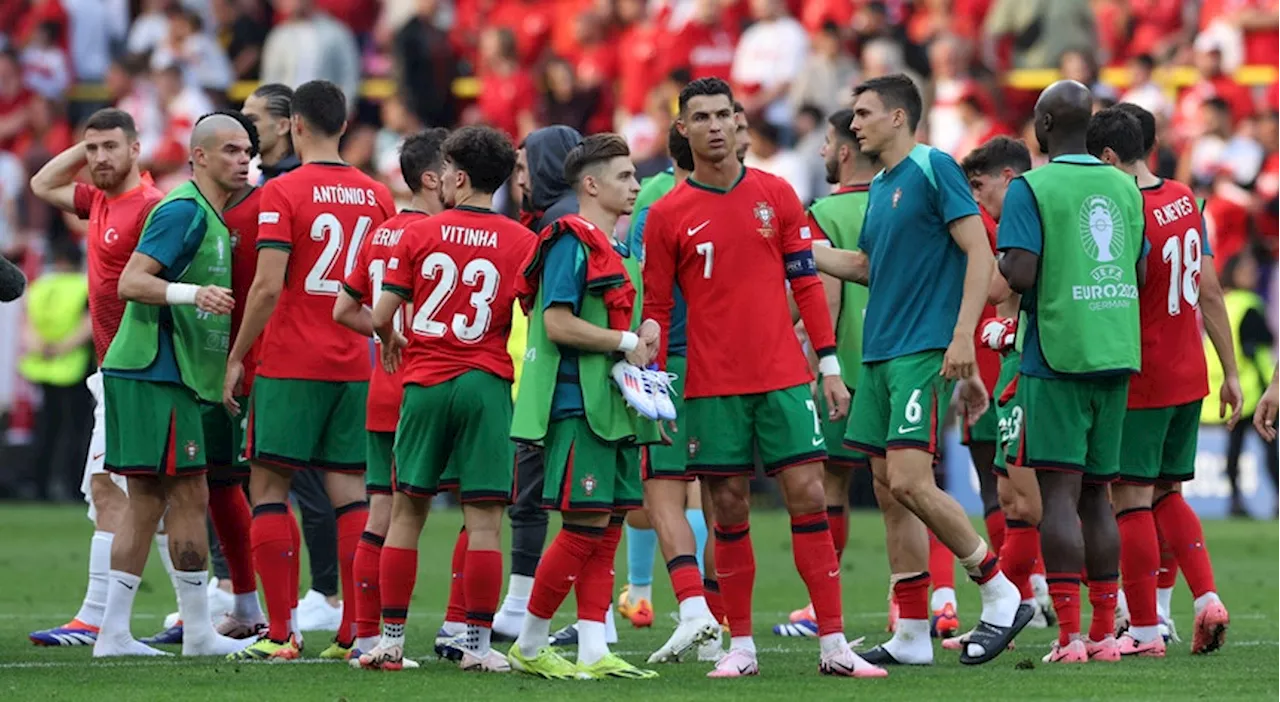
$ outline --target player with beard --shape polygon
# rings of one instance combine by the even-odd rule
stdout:
[[[355,607],[356,645],[349,657],[356,658],[376,646],[381,614],[379,563],[392,512],[393,450],[404,385],[402,373],[388,373],[382,364],[375,364],[371,374],[366,412],[367,448],[366,490],[369,501],[369,516],[354,556],[353,571],[356,589],[346,601],[346,607]],[[344,284],[344,292],[337,297],[333,313],[335,321],[361,334],[375,336],[371,309],[376,307],[383,294],[383,283],[393,272],[394,251],[403,237],[413,235],[409,225],[445,211],[441,183],[443,163],[442,145],[448,135],[448,129],[434,128],[409,137],[401,147],[400,161],[401,173],[412,194],[409,206],[380,225],[360,251],[355,265]],[[393,319],[395,332],[403,334],[405,328],[404,309],[397,307]],[[454,581],[461,580],[455,572]]]
[[[137,243],[148,214],[164,196],[153,184],[149,175],[140,173],[137,163],[140,147],[134,119],[127,113],[111,107],[94,113],[86,123],[84,140],[50,160],[31,179],[32,192],[43,201],[67,213],[89,221],[87,235],[90,321],[97,360],[100,365],[119,327],[126,303],[117,295],[117,282]],[[94,422],[82,488],[95,530],[90,542],[88,587],[80,609],[68,624],[31,633],[29,637],[35,645],[56,646],[93,645],[101,625],[107,594],[107,578],[114,535],[121,525],[127,503],[125,478],[105,471],[106,431],[101,374],[98,370],[85,381],[95,401]],[[167,571],[173,572],[166,535],[157,532],[156,543]],[[76,175],[87,166],[93,185],[75,182]]]

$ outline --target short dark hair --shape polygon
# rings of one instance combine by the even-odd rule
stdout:
[[[402,176],[412,193],[420,193],[422,175],[427,172],[440,172],[444,157],[442,146],[450,134],[446,128],[437,127],[424,130],[405,139],[401,149],[399,162]]]
[[[856,143],[856,135],[853,133],[851,125],[853,117],[853,109],[845,108],[836,111],[828,117],[827,121],[832,127],[839,138]]]
[[[509,179],[516,163],[516,151],[509,138],[501,131],[485,126],[469,126],[458,129],[446,138],[440,148],[444,155],[457,169],[467,173],[474,190],[491,195]]]
[[[1025,143],[1020,140],[1007,136],[997,136],[970,152],[960,164],[967,177],[995,174],[1007,167],[1019,175],[1032,169],[1031,153]]]
[[[1218,96],[1205,99],[1201,104],[1202,106],[1206,106],[1220,113],[1229,115],[1231,112],[1230,104],[1223,98]]]
[[[307,125],[328,137],[340,136],[343,131],[347,115],[346,97],[340,88],[334,83],[323,80],[313,80],[302,84],[295,90],[291,103],[291,112],[305,121]]]
[[[614,133],[601,133],[589,136],[571,150],[566,157],[564,171],[566,181],[572,187],[576,187],[585,170],[597,164],[603,163],[618,157],[630,157],[630,151],[624,138]]]
[[[292,102],[294,95],[293,89],[283,83],[269,83],[260,85],[251,95],[266,100],[266,111],[275,118],[289,118],[292,114]]]
[[[1143,53],[1132,57],[1131,60],[1140,65],[1148,72],[1153,71],[1155,66],[1155,59],[1149,54]]]
[[[908,127],[914,132],[918,126],[923,110],[921,94],[913,81],[905,74],[897,73],[868,80],[853,88],[853,95],[855,99],[862,94],[869,92],[876,93],[889,110],[902,109],[907,113]]]
[[[797,116],[808,115],[815,123],[820,125],[824,117],[824,114],[821,108],[811,103],[804,103],[797,109]]]
[[[1127,164],[1139,160],[1143,155],[1142,147],[1143,143],[1142,130],[1138,119],[1125,111],[1114,108],[1108,108],[1095,113],[1090,120],[1086,133],[1086,147],[1093,156],[1100,157],[1106,148],[1110,148],[1122,162]]]
[[[698,96],[708,96],[723,95],[727,97],[730,103],[734,102],[732,90],[728,83],[719,78],[713,77],[696,79],[684,86],[679,93],[678,104],[679,109],[682,114],[687,107],[689,100]]]
[[[667,149],[670,156],[677,167],[685,171],[693,171],[695,166],[691,147],[687,138],[678,131],[676,124],[673,121],[668,131]]]
[[[775,125],[765,120],[758,120],[750,125],[749,130],[757,136],[759,141],[763,141],[776,146],[780,143],[781,135],[780,129]]]
[[[260,138],[255,124],[242,113],[236,110],[224,109],[205,114],[198,118],[194,124],[197,124],[210,117],[217,115],[223,115],[228,116],[236,120],[245,130],[248,136],[250,143],[250,158],[256,157],[260,152]]]
[[[116,108],[104,108],[95,112],[89,117],[84,126],[85,130],[106,131],[118,128],[122,130],[129,142],[137,141],[138,133],[134,118],[127,112]]]
[[[740,101],[734,100],[733,105],[734,114],[742,114],[746,112],[746,108]]]
[[[1132,103],[1122,102],[1113,107],[1136,118],[1142,131],[1143,156],[1150,154],[1154,147],[1157,133],[1157,123],[1154,115],[1143,107]]]

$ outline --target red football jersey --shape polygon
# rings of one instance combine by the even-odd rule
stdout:
[[[1142,190],[1146,222],[1145,233],[1151,247],[1147,260],[1145,282],[1140,291],[1142,369],[1130,379],[1128,408],[1137,409],[1177,406],[1199,400],[1208,394],[1207,371],[1198,316],[1201,260],[1210,250],[1203,237],[1201,213],[1191,190],[1183,184],[1165,179],[1160,185]]]
[[[117,294],[119,277],[138,243],[143,225],[151,210],[165,195],[155,186],[148,174],[144,174],[139,186],[114,198],[109,198],[98,188],[77,182],[74,193],[74,205],[79,218],[88,220],[87,234],[89,302],[93,341],[99,362],[104,358],[121,322],[126,303]]]
[[[664,327],[660,358],[664,360],[673,284],[678,284],[688,306],[686,396],[690,398],[753,394],[797,386],[814,380],[794,329],[787,299],[785,257],[810,251],[813,235],[802,206],[787,181],[755,169],[744,167],[741,179],[726,192],[687,180],[651,206],[645,226],[644,312]]]
[[[386,278],[387,266],[408,225],[427,217],[426,213],[415,210],[405,210],[384,222],[359,252],[356,265],[347,278],[345,285],[349,293],[363,304],[372,307],[381,296],[383,283]],[[403,395],[403,366],[394,375],[386,372],[380,363],[375,363],[370,378],[366,416],[366,430],[377,432],[395,432],[398,423],[400,406]],[[394,329],[404,334],[403,307],[396,312],[393,321]]]
[[[363,240],[396,211],[390,189],[346,164],[311,162],[274,179],[263,186],[258,221],[258,248],[286,248],[290,253],[283,292],[262,337],[258,375],[275,378],[354,382],[369,380],[370,364],[367,340],[332,320],[333,301],[354,265]]]
[[[975,359],[979,374],[983,381],[989,395],[994,393],[1001,367],[1001,354],[991,349],[980,339],[981,331],[981,323],[975,332]],[[995,220],[982,208],[981,217],[989,238],[993,254],[997,253],[996,244],[997,226]],[[997,311],[995,306],[989,304],[984,307],[980,320],[997,316]]]
[[[403,355],[404,384],[438,385],[471,370],[480,370],[511,381],[514,377],[513,363],[507,347],[511,324],[516,282],[524,264],[538,241],[535,235],[520,224],[488,210],[459,207],[419,221],[407,227],[387,265],[385,286],[414,304],[414,315],[407,328],[409,344]]]
[[[232,288],[235,305],[232,312],[232,322],[231,339],[235,338],[239,330],[251,286],[256,272],[257,252],[256,247],[258,219],[262,189],[254,188],[244,199],[223,211],[223,219],[229,230],[232,248]],[[246,396],[250,393],[257,366],[259,350],[262,342],[260,337],[250,349],[243,362],[245,372],[241,392]]]

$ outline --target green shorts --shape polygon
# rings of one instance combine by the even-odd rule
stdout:
[[[884,457],[887,450],[908,448],[926,451],[936,456],[941,446],[940,435],[945,413],[950,402],[954,382],[940,375],[945,352],[936,350],[922,352],[878,362],[864,363],[858,389],[850,413],[853,418],[844,439],[844,444],[874,457]]]
[[[673,433],[669,427],[665,428],[674,442],[670,446],[657,444],[642,447],[642,476],[644,480],[655,479],[692,480],[694,476],[686,474],[687,460],[687,442],[682,441],[685,403],[683,397],[687,359],[682,356],[668,356],[667,371],[671,376],[670,395],[678,418],[677,427]]]
[[[993,397],[985,412],[970,426],[961,415],[960,421],[962,445],[969,446],[974,443],[996,443],[998,438],[998,418],[995,400]]]
[[[1008,462],[1007,448],[1015,442],[1021,428],[1023,416],[1021,409],[1014,411],[1016,404],[1011,397],[1002,402],[1003,397],[1018,373],[1021,361],[1021,354],[1011,351],[1002,358],[1001,370],[991,402],[996,411],[997,429],[996,454],[993,468],[998,475],[1007,475],[1006,466]]]
[[[190,389],[182,385],[126,378],[104,373],[103,382],[106,428],[105,467],[108,472],[129,476],[180,476],[205,474],[209,462],[206,457],[205,410],[213,405],[201,402]]]
[[[1021,410],[1023,419],[1021,428],[1011,438],[1012,455],[1009,459],[1011,465],[1036,469],[1081,473],[1088,482],[1109,482],[1115,480],[1119,473],[1122,429],[1125,419],[1129,379],[1127,375],[1094,379],[1046,379],[1019,374],[1011,417]]]
[[[462,502],[498,501],[507,502],[511,498],[514,463],[514,446],[509,436],[512,417],[511,382],[483,371],[473,370],[433,386],[406,384],[394,445],[394,467],[391,484],[396,491],[414,497],[430,497],[442,490],[458,487]]]
[[[247,424],[247,414],[242,412],[240,416],[232,416],[223,405],[202,405],[206,448],[205,452],[209,468],[208,478],[211,485],[221,485],[239,483],[249,476],[249,467],[244,454],[244,428]],[[236,398],[242,407],[247,407],[247,398]]]
[[[722,477],[753,475],[757,448],[766,473],[771,476],[793,466],[826,460],[827,454],[822,425],[814,398],[807,384],[756,394],[688,399],[686,404],[689,468],[690,474]]]
[[[1194,479],[1202,400],[1172,407],[1128,410],[1124,420],[1121,444],[1121,462],[1119,482],[1146,485],[1159,481],[1184,482]]]
[[[818,413],[822,423],[823,433],[828,452],[827,466],[834,468],[869,468],[869,459],[866,453],[844,445],[843,439],[848,429],[852,412],[838,420],[830,420],[824,393],[818,393],[816,398]],[[856,393],[855,389],[849,389],[852,398]]]
[[[247,452],[250,460],[294,469],[315,468],[340,472],[361,473],[366,469],[365,426],[367,382],[339,382],[273,378],[257,376],[251,392]]]
[[[392,491],[393,460],[394,454],[395,432],[382,432],[368,431],[366,443],[366,490],[369,495],[379,494],[388,496]]]
[[[640,470],[640,449],[633,444],[603,441],[593,432],[583,416],[551,421],[544,442],[544,476],[542,508],[565,512],[606,512],[637,509],[643,507],[643,491]]]

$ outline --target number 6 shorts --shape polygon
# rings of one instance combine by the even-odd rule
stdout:
[[[940,436],[944,415],[949,405],[954,383],[940,375],[944,356],[944,351],[934,350],[864,364],[850,412],[851,418],[843,444],[873,457],[884,457],[887,450],[906,448],[922,450],[936,455],[940,447]]]

